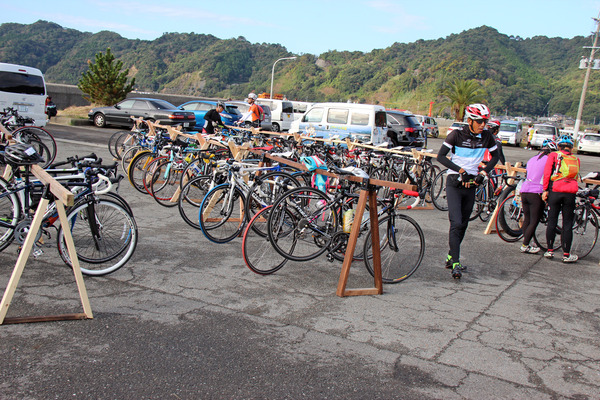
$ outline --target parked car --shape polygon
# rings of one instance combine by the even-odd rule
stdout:
[[[497,136],[499,140],[501,140],[502,144],[509,144],[515,146],[519,146],[523,138],[523,134],[522,123],[518,121],[510,120],[502,120]]]
[[[264,130],[271,131],[273,130],[272,121],[272,115],[270,107],[266,105],[259,105],[263,110],[265,117],[261,124],[260,130]],[[242,115],[248,112],[249,108],[250,107],[248,103],[241,101],[232,101],[227,103],[228,104],[237,106]]]
[[[418,120],[416,116],[408,112],[387,110],[388,137],[390,137],[394,146],[403,146],[426,147],[427,143],[427,135],[425,130]]]
[[[587,153],[593,153],[600,154],[600,134],[596,133],[584,133],[577,143],[577,149],[578,153],[582,154]]]
[[[165,100],[149,98],[128,98],[112,106],[100,107],[92,108],[88,113],[88,117],[92,123],[98,127],[104,127],[107,125],[132,126],[133,124],[131,117],[143,117],[144,119],[171,126],[182,125],[184,129],[190,128],[195,125],[195,116],[193,112],[183,111]]]
[[[439,137],[439,129],[436,121],[433,117],[420,115],[415,115],[419,122],[423,127],[427,133],[428,136],[436,138]]]
[[[194,113],[196,121],[195,124],[195,129],[200,130],[204,127],[205,123],[204,116],[210,109],[216,109],[217,101],[194,100],[181,104],[178,108],[186,111],[190,111]],[[225,102],[225,109],[220,113],[221,119],[225,125],[232,125],[241,118],[242,114],[236,105]]]
[[[547,124],[534,124],[533,129],[534,129],[534,133],[531,140],[531,148],[536,147],[541,148],[542,145],[545,139],[556,140],[559,136],[559,131],[557,127],[553,125]]]
[[[452,125],[448,128],[446,136],[447,135],[455,129],[460,128],[468,125],[468,123],[455,121],[451,124]]]
[[[291,101],[275,99],[269,99],[259,98],[256,103],[262,106],[267,106],[271,109],[272,130],[276,132],[287,131],[289,130],[291,123],[294,119],[293,114],[293,105]]]

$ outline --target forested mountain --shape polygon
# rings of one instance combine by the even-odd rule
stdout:
[[[430,101],[439,106],[443,99],[439,94],[444,86],[455,79],[477,79],[488,92],[488,101],[494,112],[533,116],[559,113],[575,116],[585,72],[578,69],[580,57],[588,53],[581,47],[591,45],[591,39],[579,36],[572,39],[552,38],[541,36],[525,39],[505,35],[490,27],[483,26],[435,40],[400,43],[366,53],[329,51],[320,55],[302,54],[295,60],[277,64],[275,79],[275,92],[284,94],[291,99],[315,101],[354,101],[383,104],[388,107],[411,109],[415,112],[426,112]],[[34,66],[42,70],[49,82],[76,84],[95,54],[109,47],[136,79],[136,90],[225,98],[241,98],[250,91],[269,91],[273,62],[279,58],[293,55],[279,44],[251,43],[242,37],[224,40],[211,35],[190,33],[167,33],[152,41],[126,39],[115,33],[106,31],[95,34],[64,28],[54,23],[39,21],[29,25],[7,23],[0,25],[0,61]],[[592,71],[583,118],[590,120],[600,116],[600,72]]]

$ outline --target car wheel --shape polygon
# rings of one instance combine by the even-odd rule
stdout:
[[[439,130],[435,130],[434,135],[435,138],[438,138],[439,136]]]
[[[279,132],[281,131],[280,128],[279,124],[275,123],[273,123],[272,126],[272,131],[275,132]]]
[[[100,113],[98,113],[94,115],[94,117],[93,122],[96,127],[102,128],[106,126],[106,122],[104,114]]]

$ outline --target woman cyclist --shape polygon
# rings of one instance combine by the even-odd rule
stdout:
[[[573,139],[567,135],[563,135],[557,142],[558,151],[550,153],[545,165],[543,179],[543,190],[542,199],[548,202],[549,210],[546,236],[548,248],[544,255],[547,258],[554,258],[554,250],[555,231],[557,226],[559,214],[562,214],[562,234],[563,262],[572,263],[578,261],[578,256],[570,253],[573,235],[572,231],[576,201],[576,194],[578,190],[578,183],[577,179],[579,175],[580,161],[576,156],[572,155],[572,149],[574,145]]]
[[[542,200],[543,184],[542,184],[546,162],[550,153],[557,150],[556,144],[551,140],[546,139],[542,144],[542,148],[539,154],[534,156],[527,161],[526,168],[526,179],[521,186],[520,193],[524,215],[522,229],[524,233],[523,242],[520,249],[522,253],[536,254],[540,251],[539,247],[530,244],[531,240],[536,229],[543,214],[544,208],[544,201]]]

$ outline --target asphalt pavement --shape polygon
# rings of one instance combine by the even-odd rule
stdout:
[[[483,398],[530,399],[595,399],[600,393],[599,249],[572,266],[536,255],[521,255],[518,243],[503,243],[496,234],[484,235],[485,224],[478,220],[470,224],[462,249],[462,259],[468,270],[461,280],[453,280],[442,264],[447,250],[448,215],[436,210],[406,211],[419,222],[426,235],[426,254],[420,269],[404,283],[384,286],[384,295],[339,298],[335,294],[342,263],[330,263],[323,257],[308,263],[290,263],[272,276],[258,276],[246,268],[241,257],[241,239],[216,246],[183,222],[176,208],[164,208],[123,182],[119,191],[132,204],[141,238],[132,261],[108,277],[85,277],[94,319],[0,326],[1,371],[0,398],[7,399],[199,399],[222,398],[239,399],[320,398],[339,399],[479,399]],[[7,316],[14,317],[82,312],[73,276],[59,258],[53,240],[49,240],[41,257],[29,259]],[[69,133],[69,127],[58,140],[60,157],[93,151],[109,159],[105,143],[113,130],[80,129],[84,136]],[[15,244],[0,253],[0,286],[5,288],[17,257]],[[348,288],[373,286],[372,280],[362,264],[353,263]]]

